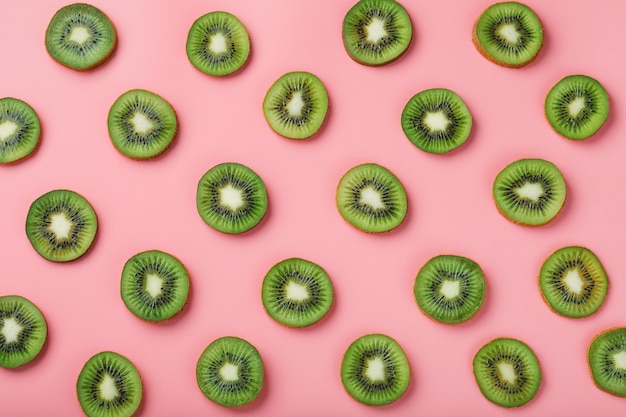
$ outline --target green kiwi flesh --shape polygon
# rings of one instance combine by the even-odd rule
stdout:
[[[501,214],[513,222],[528,226],[538,226],[546,224],[554,219],[559,213],[564,205],[566,197],[566,185],[562,174],[554,164],[542,159],[522,159],[513,162],[507,166],[496,176],[493,186],[493,196],[497,207]]]
[[[89,417],[129,417],[135,414],[141,403],[143,396],[143,387],[140,375],[136,367],[129,359],[115,352],[104,351],[92,356],[84,365],[78,377],[76,387],[79,402],[85,414]]]
[[[263,386],[264,380],[264,368],[261,356],[256,348],[244,339],[231,336],[226,336],[215,340],[207,346],[199,358],[196,369],[197,384],[206,397],[217,404],[227,407],[238,407],[252,402],[257,398]]]
[[[0,164],[6,164],[18,161],[26,157],[31,154],[39,143],[41,131],[40,120],[34,109],[28,104],[21,100],[9,97],[0,99]]]
[[[538,360],[531,348],[519,340],[508,338],[498,338],[484,345],[476,354],[473,361],[473,371],[478,386],[485,398],[497,405],[508,408],[522,406],[534,398],[541,384],[542,374]]]
[[[121,279],[121,298],[129,310],[139,318],[149,321],[163,321],[171,318],[181,311],[187,301],[189,290],[189,275],[184,265],[175,257],[167,253],[157,250],[149,250],[135,255],[126,262],[123,268]]]
[[[239,19],[230,13],[221,11],[216,11],[205,14],[194,21],[188,33],[186,45],[186,53],[191,64],[200,71],[206,74],[216,76],[224,76],[235,72],[241,68],[247,60],[250,52],[250,42],[248,33],[245,27]]]
[[[583,140],[593,136],[603,125],[609,116],[609,100],[607,92],[597,80],[585,75],[573,75],[562,78],[549,92],[545,101],[545,114],[548,121],[554,130],[563,137],[574,140]]]
[[[380,165],[372,163],[367,163],[353,167],[342,177],[337,187],[336,202],[339,212],[345,220],[357,228],[366,232],[373,233],[387,232],[397,227],[404,221],[408,207],[406,191],[398,178],[386,168]]]
[[[34,249],[45,259],[56,262],[66,262],[74,260],[84,255],[92,245],[96,235],[98,224],[96,213],[91,205],[82,195],[70,190],[54,190],[44,194],[36,199],[31,205],[28,212],[26,222],[26,234]]]
[[[329,102],[327,91],[321,80],[316,76],[308,72],[296,72],[286,73],[274,82],[267,92],[263,102],[263,110],[265,118],[272,129],[281,136],[291,139],[305,139],[314,135],[323,124],[328,110]]]
[[[117,42],[116,31],[110,19],[100,9],[87,4],[77,3],[68,5],[58,10],[52,18],[47,28],[45,42],[48,53],[54,60],[67,67],[81,71],[92,69],[107,60],[115,49]]]
[[[399,343],[387,335],[379,334],[368,334],[357,339],[350,345],[344,355],[341,366],[341,377],[344,388],[354,399],[364,404],[375,406],[387,405],[399,399],[407,389],[410,381],[410,367],[406,356]]]
[[[478,51],[489,60],[495,63],[506,67],[517,68],[525,66],[535,59],[543,46],[543,27],[538,17],[532,9],[525,5],[517,2],[502,2],[491,5],[481,14],[475,23],[473,33],[473,41]]]
[[[435,154],[443,154],[459,147],[466,141],[470,134],[472,126],[472,116],[464,102],[455,92],[441,88],[436,88],[423,91],[413,96],[406,105],[402,113],[401,120],[402,129],[409,140],[418,148],[424,151]]]
[[[360,0],[346,13],[343,23],[342,35],[344,46],[349,56],[355,61],[362,64],[372,66],[381,66],[394,61],[404,54],[411,43],[413,32],[411,20],[405,8],[395,0]]]
[[[588,365],[595,385],[600,389],[613,395],[622,397],[626,397],[626,328],[622,327],[618,327],[606,330],[595,336],[589,346],[587,355],[588,357]]]
[[[290,258],[276,264],[267,272],[262,285],[262,302],[268,314],[276,321],[290,327],[304,327],[314,324],[327,314],[333,302],[333,289],[329,276],[323,268],[313,262],[299,258]]]
[[[26,298],[16,295],[0,296],[0,367],[7,368],[16,368],[32,361],[41,351],[47,338],[47,323],[39,308]]]
[[[133,159],[148,159],[156,157],[168,149],[176,136],[178,126],[176,113],[173,108],[164,98],[150,91],[138,89],[134,89],[126,92],[117,98],[109,110],[108,119],[108,130],[111,141],[117,150],[124,155]]]
[[[571,318],[580,318],[589,316],[595,313],[603,304],[607,294],[609,284],[607,275],[600,261],[592,251],[586,248],[577,246],[569,246],[557,250],[546,259],[541,268],[539,276],[539,285],[543,298],[553,311],[563,316]]]
[[[483,271],[477,263],[465,257],[454,255],[439,255],[429,260],[420,270],[417,275],[414,286],[414,295],[419,308],[428,316],[434,320],[446,324],[455,324],[465,322],[474,316],[482,306],[485,297],[486,287]]]

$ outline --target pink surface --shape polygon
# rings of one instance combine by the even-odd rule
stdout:
[[[403,1],[413,21],[415,38],[406,55],[388,67],[370,68],[353,62],[343,48],[340,25],[353,0],[293,1],[92,0],[111,18],[118,30],[119,46],[109,62],[94,71],[79,74],[58,64],[47,55],[43,40],[48,21],[66,1],[25,0],[6,3],[0,16],[2,54],[0,96],[13,96],[32,104],[42,120],[43,137],[34,156],[16,165],[0,167],[3,188],[0,209],[0,294],[24,295],[40,307],[49,322],[49,339],[39,359],[17,370],[0,369],[0,414],[8,416],[82,416],[74,385],[85,360],[101,350],[113,350],[133,360],[144,380],[144,401],[138,415],[154,417],[178,415],[341,416],[470,416],[623,415],[626,401],[596,389],[587,370],[586,349],[594,335],[610,327],[626,325],[626,283],[622,277],[626,228],[624,91],[623,42],[626,38],[625,1],[527,0],[545,25],[545,45],[536,61],[522,69],[508,69],[492,64],[476,51],[470,39],[473,21],[492,1]],[[76,262],[55,265],[35,253],[24,233],[25,216],[33,199],[55,188],[68,188],[85,195],[98,213],[101,228],[91,252]],[[249,234],[228,237],[203,224],[195,208],[197,180],[211,167],[227,160],[242,163],[256,171],[266,182],[270,203],[267,219]],[[189,269],[192,282],[191,300],[181,315],[166,324],[143,323],[125,308],[118,291],[123,263],[136,252],[157,248],[177,256]],[[535,230],[510,223],[498,213],[490,195],[493,179],[505,165],[524,156],[549,159],[561,169],[569,187],[565,209],[553,223]],[[452,327],[433,322],[418,310],[412,291],[416,272],[430,257],[445,253],[467,256],[482,265],[488,286],[484,308],[470,322]],[[303,257],[322,265],[332,278],[337,298],[329,316],[309,329],[289,329],[268,318],[260,299],[261,280],[272,264],[289,257]],[[352,341],[366,333],[386,333],[404,347],[413,373],[406,396],[390,406],[375,409],[356,402],[344,391],[338,374],[342,355]],[[579,321],[559,317],[545,305],[538,290],[537,276],[543,260],[558,247],[584,245],[596,253],[609,273],[610,289],[604,306],[596,315]],[[410,207],[405,224],[387,235],[367,235],[344,222],[335,207],[335,187],[344,172],[363,162],[376,162],[393,171],[406,186]],[[108,139],[106,120],[109,107],[120,94],[132,88],[148,89],[166,98],[179,113],[180,131],[176,144],[157,161],[133,161],[118,153]],[[242,337],[257,347],[265,362],[266,382],[256,404],[229,411],[206,400],[195,383],[195,364],[203,349],[216,338],[228,335]],[[520,409],[507,410],[490,403],[481,394],[472,375],[472,357],[483,344],[498,336],[518,337],[534,349],[545,376],[535,400]],[[449,155],[429,155],[412,146],[400,128],[400,115],[406,102],[418,91],[435,87],[449,88],[462,96],[474,117],[473,133],[465,145]],[[325,83],[332,103],[326,125],[315,139],[297,142],[277,136],[264,121],[261,106],[266,90],[280,75],[293,70],[311,71]],[[599,79],[611,96],[611,115],[597,136],[585,142],[568,141],[554,133],[543,117],[543,103],[548,90],[564,76],[579,73]],[[196,18],[212,10],[226,10],[238,16],[249,31],[253,50],[247,67],[229,78],[212,78],[194,69],[184,53],[188,29]]]

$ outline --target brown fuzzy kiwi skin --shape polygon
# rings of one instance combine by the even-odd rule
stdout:
[[[615,326],[604,330],[596,334],[588,344],[586,353],[587,359],[586,361],[589,374],[595,386],[602,391],[617,397],[626,398],[626,394],[622,395],[617,393],[612,392],[598,385],[593,376],[590,363],[589,358],[590,349],[594,341],[600,336],[608,332],[619,329],[623,328],[623,326]]]

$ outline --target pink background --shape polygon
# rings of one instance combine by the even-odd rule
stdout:
[[[596,389],[587,370],[586,349],[594,335],[610,327],[626,325],[626,282],[623,276],[626,217],[624,154],[626,146],[624,58],[626,1],[526,0],[545,24],[545,44],[536,62],[517,70],[496,66],[477,52],[470,39],[473,21],[492,1],[403,1],[414,25],[414,40],[408,52],[394,64],[372,69],[350,60],[341,41],[342,20],[354,0],[293,1],[93,0],[115,23],[119,37],[118,50],[104,66],[82,74],[56,64],[45,52],[44,35],[49,19],[66,1],[19,0],[5,4],[0,19],[2,54],[0,95],[20,98],[35,107],[42,121],[43,137],[34,156],[16,165],[0,167],[2,202],[0,209],[0,295],[22,294],[39,306],[49,322],[49,340],[38,360],[16,370],[0,369],[0,407],[4,416],[82,416],[74,384],[85,361],[98,351],[113,350],[134,361],[144,380],[144,398],[140,416],[204,415],[307,416],[451,416],[552,415],[585,416],[594,411],[605,416],[623,415],[626,401]],[[66,187],[85,195],[99,215],[100,227],[93,249],[80,260],[64,265],[46,261],[32,249],[23,229],[30,202],[45,192]],[[224,236],[203,223],[194,207],[197,182],[210,167],[227,160],[242,163],[256,171],[266,182],[270,203],[267,218],[249,234]],[[149,248],[173,253],[188,267],[192,281],[191,299],[181,315],[164,325],[141,322],[126,309],[119,295],[120,272],[127,258]],[[551,225],[533,229],[513,224],[498,214],[491,195],[492,180],[506,164],[524,157],[546,158],[560,167],[569,187],[565,209]],[[481,264],[489,289],[482,311],[468,323],[450,327],[433,322],[418,310],[412,291],[416,272],[429,258],[444,253],[463,255]],[[263,277],[273,264],[288,257],[303,257],[324,266],[333,281],[336,299],[328,317],[309,329],[289,329],[273,321],[264,311],[259,294]],[[339,375],[341,358],[350,343],[361,335],[380,332],[393,337],[405,348],[413,374],[407,394],[390,406],[375,409],[356,402],[343,389]],[[577,321],[559,317],[545,305],[538,290],[537,276],[543,260],[559,247],[583,245],[596,252],[610,276],[610,290],[604,306],[595,316]],[[181,129],[175,145],[157,161],[133,161],[119,154],[109,141],[105,119],[116,97],[132,88],[145,88],[163,96],[177,109]],[[399,229],[384,235],[367,235],[344,222],[335,206],[335,187],[344,172],[363,162],[377,162],[394,172],[405,185],[410,203],[408,218]],[[255,404],[232,411],[206,400],[195,383],[195,364],[209,342],[227,334],[244,338],[257,347],[265,362],[266,382]],[[520,409],[505,410],[484,399],[472,376],[472,357],[485,342],[502,335],[524,340],[537,354],[545,377],[535,400]],[[417,92],[432,87],[450,88],[464,99],[475,120],[469,142],[449,155],[431,155],[414,148],[401,131],[400,115],[406,102]],[[296,70],[311,71],[325,83],[331,100],[328,120],[318,136],[300,143],[277,136],[265,122],[261,107],[266,90],[281,74]],[[567,141],[553,132],[542,114],[547,91],[564,76],[579,73],[599,79],[609,93],[612,107],[608,122],[595,137],[584,142]],[[185,55],[187,31],[196,18],[215,9],[236,14],[249,30],[253,50],[247,67],[229,78],[213,78],[194,69]]]

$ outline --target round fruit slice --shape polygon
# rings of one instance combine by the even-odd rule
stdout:
[[[189,289],[189,275],[183,264],[175,257],[167,253],[157,250],[151,250],[136,254],[127,261],[123,268],[121,280],[121,297],[128,309],[139,318],[149,321],[161,321],[169,319],[181,311],[187,301]]]
[[[401,119],[402,129],[409,140],[418,148],[429,153],[440,154],[448,152],[462,145],[466,141],[470,134],[472,126],[472,116],[462,99],[455,93],[447,89],[437,88],[420,92],[411,98],[403,110]]]
[[[344,18],[342,34],[344,46],[350,57],[355,61],[364,65],[377,66],[385,65],[397,59],[406,52],[412,40],[413,30],[410,18],[404,7],[394,0],[360,0],[348,11]]]
[[[391,337],[380,334],[370,334],[361,337],[354,341],[345,352],[341,366],[341,377],[343,385],[347,392],[356,400],[367,405],[380,406],[392,403],[402,396],[410,383],[410,367],[406,356],[400,345]]]
[[[24,297],[12,295],[0,297],[0,367],[9,368],[16,368],[32,361],[41,351],[47,338],[47,322],[38,307]]]
[[[262,388],[264,380],[264,369],[262,359],[256,348],[245,340],[235,337],[223,337],[211,342],[201,355],[197,363],[196,372],[197,382],[200,389],[209,400],[226,407],[238,407],[249,403],[257,398]]]
[[[564,205],[566,197],[566,184],[560,171],[553,163],[540,159],[521,159],[510,164],[497,175],[493,185],[493,195],[498,210],[507,218],[513,222],[528,226],[538,226],[546,224],[555,218]]]
[[[626,328],[622,327],[618,327],[604,331],[594,337],[588,348],[588,363],[593,380],[596,386],[600,389],[614,395],[624,397],[626,396]]]
[[[489,60],[502,66],[516,68],[522,67],[533,61],[537,56],[543,45],[543,30],[541,22],[535,12],[526,5],[516,2],[501,2],[488,7],[480,16],[475,23],[473,33],[473,41],[479,52]]]
[[[22,100],[8,97],[0,99],[0,164],[5,164],[17,161],[31,154],[39,143],[41,129],[39,117],[33,108]]]
[[[116,31],[110,19],[100,10],[88,4],[76,3],[64,7],[57,11],[51,20],[47,29],[45,39],[47,51],[52,58],[61,64],[70,68],[81,71],[92,69],[107,60],[113,52],[117,43]]]
[[[333,302],[333,288],[329,277],[324,269],[315,263],[299,258],[291,258],[282,261],[273,266],[265,276],[262,286],[262,302],[269,315],[279,323],[292,327],[303,327],[308,326],[320,320],[329,310]]]
[[[607,92],[598,81],[590,77],[582,75],[571,75],[562,79],[551,89],[546,98],[545,105],[545,112],[547,119],[554,130],[565,138],[576,140],[583,140],[595,134],[602,126],[608,117],[609,111],[609,101]]]
[[[521,406],[533,399],[539,388],[542,378],[542,374],[538,360],[531,348],[519,340],[508,338],[498,338],[484,345],[476,354],[473,361],[473,370],[476,381],[483,395],[490,401],[502,407],[516,407]]]
[[[84,255],[91,246],[95,238],[97,230],[97,219],[96,214],[92,206],[84,197],[73,191],[67,190],[53,190],[37,198],[31,205],[27,215],[26,224],[26,234],[34,249],[44,258],[56,262],[65,262],[74,260]]]
[[[467,321],[477,313],[483,303],[486,291],[485,278],[482,270],[478,264],[467,258],[454,255],[439,255],[429,260],[420,270],[417,275],[414,286],[414,295],[419,308],[428,316],[434,320],[446,324],[455,324]]]
[[[89,417],[130,417],[135,413],[141,403],[143,394],[143,388],[141,379],[137,369],[133,363],[125,357],[117,353],[111,352],[100,352],[89,359],[83,367],[78,377],[76,388],[79,402],[85,414]]]

